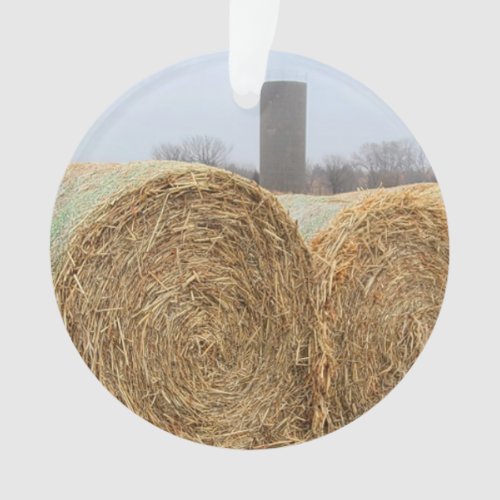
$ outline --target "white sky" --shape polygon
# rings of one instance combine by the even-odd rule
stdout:
[[[231,161],[257,166],[259,155],[259,118],[258,107],[251,110],[240,109],[233,101],[227,66],[227,52],[190,60],[169,68],[143,81],[111,106],[88,133],[75,154],[73,161],[122,162],[150,159],[153,148],[163,142],[179,142],[185,137],[197,134],[215,136],[232,146]],[[327,154],[349,154],[357,150],[362,143],[413,137],[408,129],[384,103],[363,85],[334,69],[295,55],[273,52],[269,57],[268,80],[298,80],[308,82],[307,156],[310,161],[319,161]]]

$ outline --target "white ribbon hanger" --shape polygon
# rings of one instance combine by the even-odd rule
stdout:
[[[261,89],[265,79],[269,53],[275,34],[279,12],[280,0],[230,0],[229,29],[229,75],[234,98],[237,104],[244,108],[254,107],[259,102]]]

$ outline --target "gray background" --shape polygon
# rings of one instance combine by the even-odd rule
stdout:
[[[238,452],[197,445],[169,435],[142,421],[107,393],[80,360],[63,327],[52,292],[49,263],[48,240],[52,206],[63,171],[83,135],[103,110],[129,87],[163,67],[196,55],[227,49],[227,5],[225,0],[141,1],[21,1],[2,2],[0,20],[3,77],[0,98],[2,143],[1,348],[0,496],[7,499],[248,498],[338,498],[345,499],[498,498],[499,409],[498,404],[498,195],[499,92],[497,2],[484,0],[468,1],[353,0],[336,2],[321,0],[283,0],[274,49],[298,53],[335,66],[368,86],[395,109],[426,151],[442,186],[449,214],[452,248],[450,278],[444,307],[428,346],[404,381],[380,404],[356,422],[327,437],[296,447],[258,452]]]

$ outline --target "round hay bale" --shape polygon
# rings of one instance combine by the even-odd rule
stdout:
[[[312,374],[320,369],[313,359],[317,350],[317,312],[311,298],[312,261],[294,223],[274,196],[254,183],[225,171],[204,166],[167,162],[149,166],[153,169],[138,176],[131,164],[102,169],[102,176],[114,172],[106,182],[121,188],[103,189],[98,169],[81,166],[83,179],[88,168],[94,181],[75,181],[61,190],[65,198],[56,207],[53,253],[56,295],[65,324],[81,356],[104,386],[130,409],[157,426],[179,436],[212,445],[240,448],[274,447],[304,441],[313,437],[317,391]],[[69,201],[81,208],[67,210]]]
[[[325,427],[331,431],[348,423],[380,401],[405,375],[423,348],[435,324],[444,295],[448,268],[448,238],[446,214],[437,185],[417,185],[402,189],[374,191],[363,197],[361,201],[345,209],[334,219],[329,227],[317,235],[312,243],[317,276],[316,299],[328,329],[336,363],[329,392],[329,410]]]

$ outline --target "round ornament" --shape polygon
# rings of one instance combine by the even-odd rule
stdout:
[[[258,105],[244,109],[235,102],[228,74],[228,54],[215,54],[181,63],[143,81],[110,107],[86,135],[66,170],[55,205],[51,233],[52,274],[59,307],[70,336],[85,363],[108,390],[134,413],[176,436],[215,446],[250,449],[277,447],[307,441],[336,430],[363,414],[390,392],[412,366],[431,333],[443,300],[448,268],[448,235],[445,209],[432,167],[412,134],[391,109],[363,85],[335,69],[296,55],[272,52]]]

